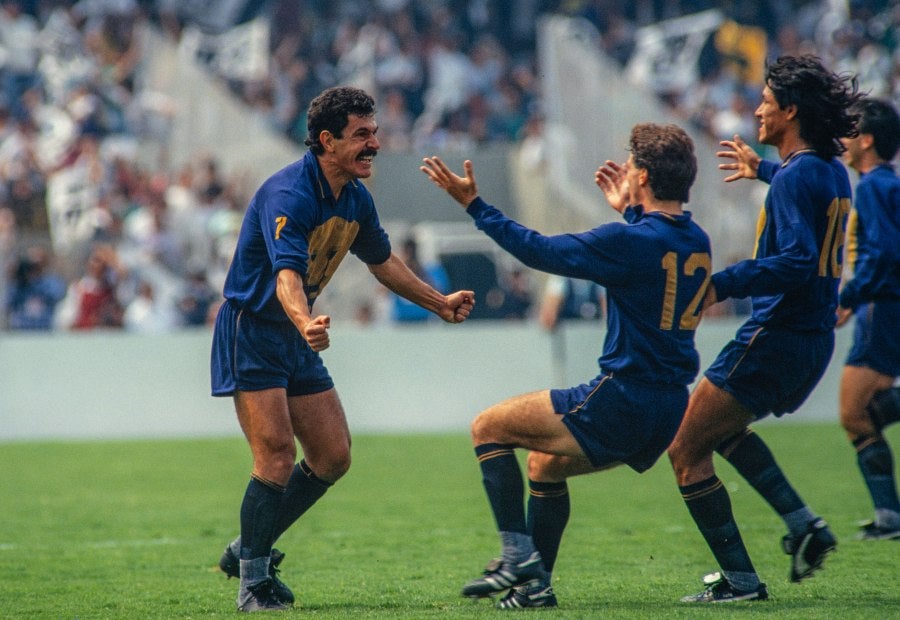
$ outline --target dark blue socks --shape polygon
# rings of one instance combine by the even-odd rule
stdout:
[[[520,469],[513,446],[491,443],[475,446],[475,451],[482,472],[483,482],[499,531],[504,532],[526,533],[524,498],[524,486]]]
[[[315,474],[309,467],[303,459],[295,467],[287,484],[275,524],[273,540],[277,540],[288,528],[314,504],[320,499],[333,484],[320,479]]]
[[[540,552],[546,571],[552,572],[558,553],[563,533],[570,515],[570,498],[566,482],[554,483],[548,483],[529,481],[529,493],[527,515],[527,528],[532,537],[535,547]]]
[[[900,514],[900,502],[893,473],[893,459],[891,449],[882,436],[864,436],[853,442],[857,452],[857,459],[861,473],[868,488],[876,511],[885,510]]]
[[[269,557],[274,539],[273,535],[276,518],[284,493],[284,488],[272,482],[253,476],[250,481],[246,490],[240,510],[241,542],[240,559],[249,560]]]
[[[729,440],[722,445],[717,450],[773,508],[785,522],[792,534],[798,534],[806,531],[809,523],[815,519],[815,515],[806,505],[787,480],[770,450],[760,437],[748,428],[741,434]]]
[[[737,588],[743,590],[751,590],[758,586],[758,578],[734,519],[730,499],[722,483],[715,475],[698,483],[678,487],[690,513],[727,579]]]

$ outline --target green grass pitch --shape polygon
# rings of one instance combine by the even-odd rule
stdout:
[[[238,510],[250,468],[249,451],[241,438],[224,439],[0,444],[3,507],[0,511],[0,618],[190,618],[234,616],[237,585],[215,568],[222,548],[238,530]],[[770,601],[699,608],[678,603],[679,596],[699,591],[701,576],[715,565],[679,496],[666,457],[643,476],[624,468],[571,480],[572,514],[553,579],[561,607],[533,613],[562,618],[690,618],[737,617],[873,619],[900,618],[900,541],[868,542],[855,541],[856,521],[873,512],[850,447],[837,424],[772,423],[757,428],[803,497],[830,522],[840,544],[822,572],[800,585],[787,582],[788,559],[779,548],[784,524],[727,464],[717,460],[719,475],[727,484],[746,543],[771,596]],[[287,553],[281,577],[297,594],[298,605],[282,617],[347,618],[494,617],[515,612],[495,611],[489,602],[462,599],[458,591],[498,551],[499,545],[468,437],[461,435],[361,436],[354,438],[354,462],[349,474],[276,544]],[[887,432],[895,450],[900,444],[900,427]]]

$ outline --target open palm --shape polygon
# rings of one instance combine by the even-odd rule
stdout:
[[[626,174],[626,170],[624,166],[608,160],[598,168],[595,174],[595,182],[601,190],[612,208],[621,213],[627,207],[630,202],[630,190]]]

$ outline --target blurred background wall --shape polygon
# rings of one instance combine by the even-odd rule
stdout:
[[[469,422],[480,410],[504,398],[524,392],[578,384],[593,378],[604,332],[595,324],[567,324],[553,334],[527,326],[482,320],[457,326],[442,325],[366,328],[333,324],[331,348],[322,355],[335,381],[353,433],[467,432]],[[153,336],[105,334],[6,337],[0,344],[0,440],[213,436],[240,435],[230,398],[209,397],[208,369],[210,333],[200,332]],[[836,421],[840,364],[832,363],[826,376],[800,410],[786,419],[793,421]],[[704,368],[733,334],[738,324],[732,320],[703,321],[696,337]],[[834,361],[842,361],[849,346],[849,330],[839,331]]]

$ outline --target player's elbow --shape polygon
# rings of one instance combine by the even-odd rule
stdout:
[[[783,255],[778,263],[779,279],[789,288],[793,286],[799,286],[812,281],[819,273],[819,257],[803,250],[795,250],[793,252]]]

